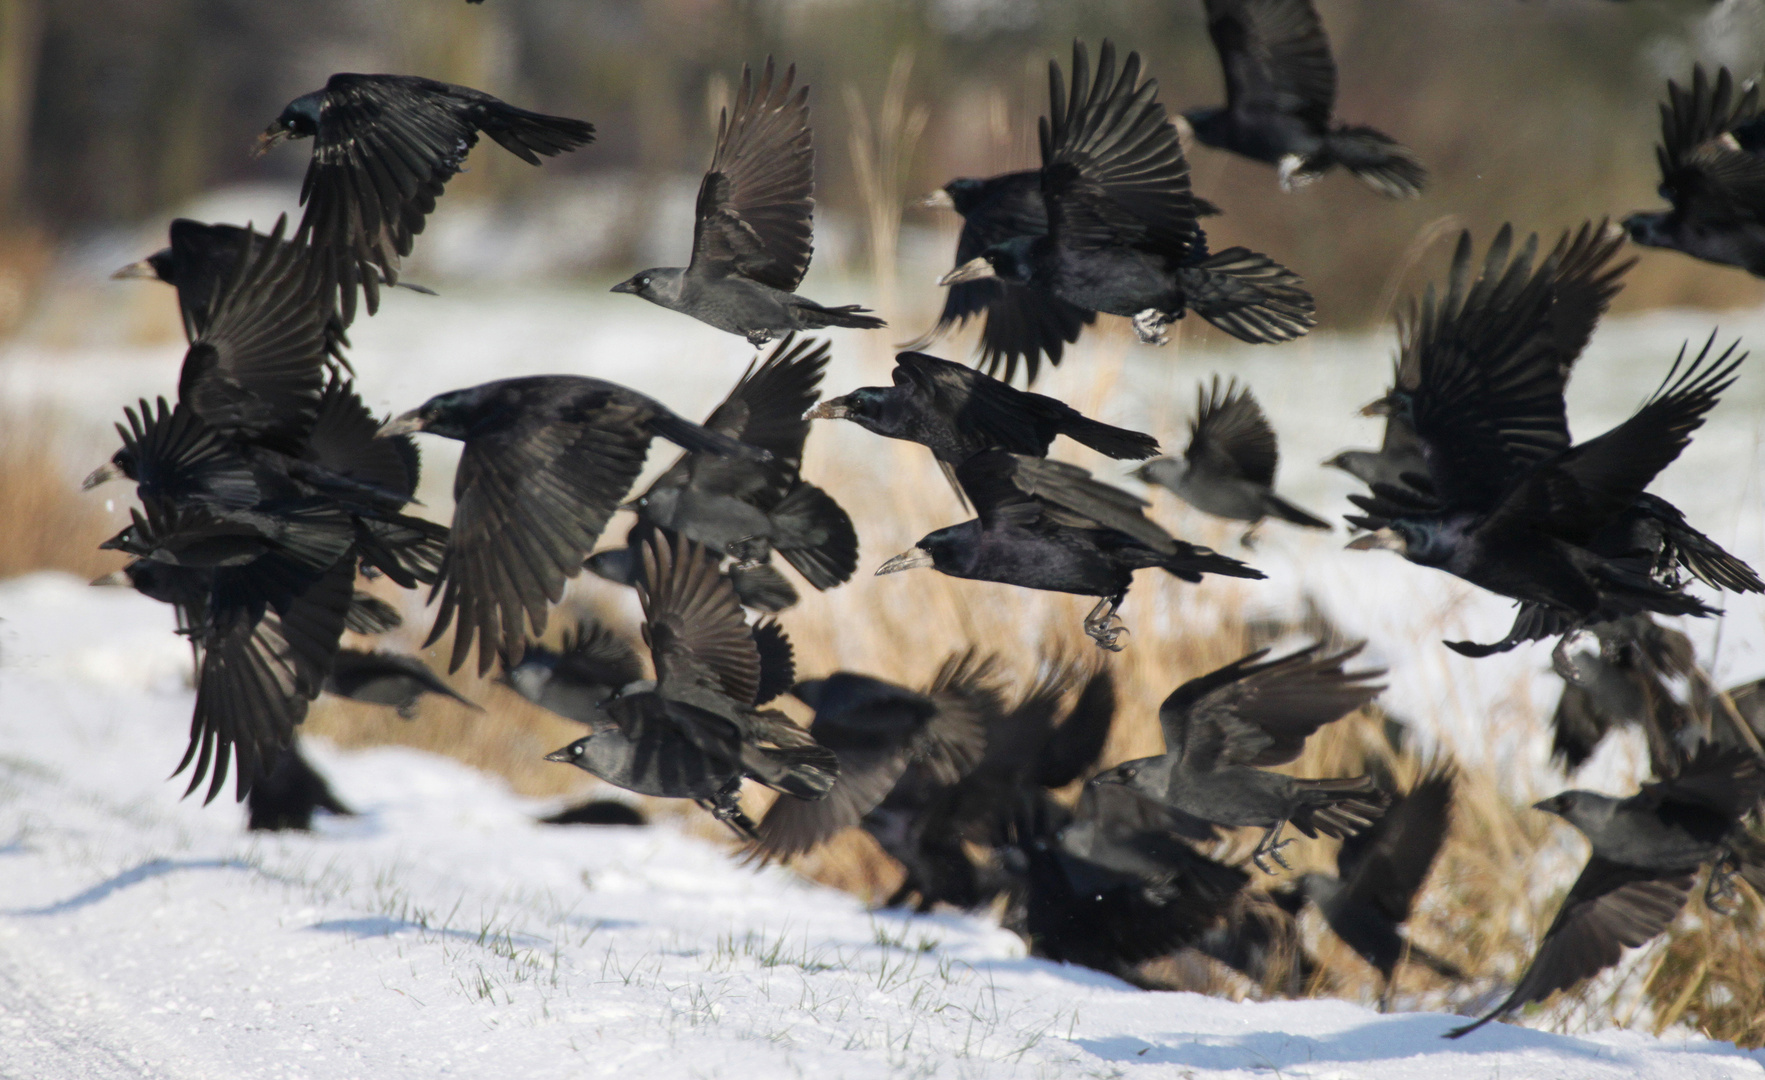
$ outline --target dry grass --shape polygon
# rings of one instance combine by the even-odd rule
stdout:
[[[78,490],[78,478],[69,473],[69,463],[80,461],[52,418],[14,416],[0,418],[0,579],[36,570],[63,570],[91,578],[117,569],[123,560],[115,554],[98,550],[97,545],[116,531],[127,516],[106,510],[102,491],[84,495]],[[94,467],[102,461],[99,455],[88,453]]]

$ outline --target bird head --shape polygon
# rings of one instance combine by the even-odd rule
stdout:
[[[1147,768],[1147,758],[1122,763],[1098,773],[1088,782],[1092,785],[1119,785],[1158,798],[1164,795],[1163,786],[1156,783],[1161,770]],[[1168,775],[1168,770],[1163,770],[1164,775]]]
[[[323,105],[325,92],[321,90],[294,99],[258,138],[254,156],[261,156],[282,141],[316,136],[319,130],[320,112]]]
[[[504,664],[502,673],[497,677],[497,681],[530,701],[538,702],[555,673],[560,659],[559,654],[534,642],[529,642],[519,660],[512,665]]]
[[[135,519],[131,524],[98,545],[101,550],[115,550],[142,557],[150,556],[155,547],[148,539],[144,521],[135,513]]]
[[[933,567],[936,561],[933,555],[922,546],[916,546],[889,559],[875,571],[875,577],[917,568]]]
[[[1667,214],[1660,212],[1637,212],[1629,215],[1623,219],[1622,224],[1624,230],[1632,242],[1644,246],[1662,246],[1661,239],[1665,231]]]
[[[376,438],[387,438],[421,432],[426,432],[448,438],[463,440],[469,438],[468,409],[479,401],[480,388],[468,388],[436,395],[420,406],[390,419],[383,423],[376,433]]]
[[[572,764],[587,771],[588,745],[595,735],[590,734],[564,747],[545,755],[545,760],[562,763]]]
[[[1561,817],[1585,833],[1591,834],[1612,817],[1621,801],[1610,796],[1583,790],[1568,790],[1534,804],[1533,808]]]
[[[1346,546],[1347,550],[1369,551],[1374,550],[1391,550],[1409,558],[1414,540],[1406,523],[1394,521],[1389,525],[1351,540]]]
[[[1145,484],[1171,487],[1180,481],[1187,471],[1187,463],[1171,457],[1158,457],[1144,463],[1129,473],[1131,477]]]
[[[89,491],[109,481],[123,477],[133,480],[138,478],[135,456],[125,447],[117,451],[109,461],[93,470],[81,482],[81,491]]]
[[[666,307],[678,302],[682,289],[684,268],[653,268],[638,273],[612,287],[610,292],[634,295]]]
[[[806,412],[804,418],[809,420],[824,419],[846,419],[873,431],[885,428],[894,398],[890,388],[876,387],[861,387],[845,395],[823,401]]]
[[[125,266],[114,272],[110,277],[114,280],[141,279],[152,279],[173,284],[172,250],[168,247],[154,253],[145,258]]]
[[[1228,123],[1226,110],[1221,107],[1213,106],[1196,108],[1184,111],[1175,122],[1180,137],[1186,141],[1193,140],[1209,146],[1219,146],[1225,139],[1225,129]]]
[[[971,210],[983,189],[986,181],[973,178],[957,178],[921,199],[917,204],[921,208],[949,209],[965,215]]]
[[[1028,281],[1031,270],[1031,248],[1037,237],[1018,236],[988,247],[983,253],[940,277],[938,284],[946,286],[996,277],[1009,281],[1020,283]]]

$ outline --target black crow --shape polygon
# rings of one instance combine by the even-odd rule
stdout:
[[[1306,949],[1298,920],[1306,900],[1296,887],[1256,892],[1241,892],[1227,910],[1222,921],[1208,928],[1191,946],[1197,952],[1227,966],[1247,977],[1262,993],[1301,998],[1320,976],[1320,967]]]
[[[1034,289],[995,276],[951,284],[937,325],[908,348],[922,348],[952,328],[980,315],[985,317],[980,344],[981,364],[987,373],[1011,382],[1022,362],[1028,384],[1036,381],[1044,354],[1051,366],[1059,366],[1066,345],[1076,342],[1083,327],[1094,322],[1096,314]],[[953,209],[964,218],[956,253],[956,267],[966,265],[990,247],[1018,237],[1038,237],[1047,233],[1047,212],[1042,196],[1040,170],[1025,170],[984,179],[956,178],[921,202],[920,206]],[[1196,195],[1193,199],[1198,216],[1218,215],[1219,209]]]
[[[1194,942],[1223,917],[1249,876],[1203,855],[1166,830],[1142,828],[1134,813],[1118,815],[1116,801],[1101,793],[1109,789],[1086,788],[1075,813],[1043,794],[1032,795],[1016,820],[1012,838],[1023,868],[1014,890],[1019,916],[1011,920],[1026,938],[1034,955],[1105,971],[1144,989],[1160,988],[1135,970],[1140,963],[1168,955]]]
[[[729,558],[723,569],[743,607],[765,613],[775,613],[793,606],[801,599],[792,583],[767,557],[770,553],[763,544],[738,544],[734,547],[742,557]],[[667,532],[640,515],[627,532],[624,546],[606,549],[595,553],[585,560],[583,567],[604,580],[630,587],[642,587],[642,549],[653,535]]]
[[[1661,173],[1659,194],[1673,205],[1669,211],[1636,212],[1623,220],[1630,238],[1639,245],[1676,250],[1708,262],[1739,267],[1756,276],[1765,276],[1765,129],[1759,122],[1759,86],[1751,80],[1738,90],[1727,67],[1720,69],[1713,84],[1700,66],[1695,68],[1688,89],[1668,81],[1668,100],[1661,105],[1662,140],[1656,151]]]
[[[1717,911],[1737,872],[1755,886],[1765,881],[1765,845],[1747,832],[1740,819],[1754,809],[1765,792],[1765,773],[1751,752],[1705,746],[1671,779],[1644,785],[1638,794],[1623,799],[1574,789],[1537,803],[1534,808],[1558,815],[1577,827],[1591,844],[1591,857],[1567,895],[1516,987],[1499,1006],[1473,1023],[1453,1029],[1445,1037],[1458,1038],[1521,1007],[1571,987],[1617,962],[1625,948],[1643,945],[1668,929],[1689,898],[1699,869],[1712,865],[1705,901]]]
[[[253,256],[265,238],[240,227],[228,224],[209,224],[181,218],[171,221],[169,246],[113,273],[113,279],[155,279],[174,286],[187,339],[194,341],[206,331],[216,293],[242,257]],[[349,344],[340,315],[333,310],[326,323],[327,350],[333,363],[348,371],[348,364],[343,351]],[[433,296],[432,290],[409,282],[397,282],[399,287]]]
[[[320,809],[339,816],[354,816],[354,812],[335,796],[324,777],[299,753],[298,743],[290,742],[271,761],[252,783],[247,797],[248,831],[310,831],[313,812]]]
[[[748,840],[756,838],[754,826],[739,804],[739,791],[744,777],[807,800],[825,797],[838,779],[838,760],[780,712],[756,708],[762,697],[763,666],[754,635],[714,557],[691,541],[659,540],[645,549],[645,629],[655,670],[654,688],[630,684],[604,702],[590,719],[591,734],[547,756],[548,760],[570,763],[620,787],[650,796],[693,799]]]
[[[640,471],[651,439],[659,434],[685,448],[765,461],[771,455],[686,420],[650,398],[602,379],[559,375],[505,379],[442,394],[383,425],[382,437],[423,431],[465,442],[454,482],[454,525],[432,597],[439,592],[442,605],[425,646],[438,640],[459,616],[448,670],[458,670],[479,638],[479,673],[488,673],[497,656],[510,656],[522,645],[526,621],[536,634],[544,630],[548,606],[560,600],[565,581],[576,574]]]
[[[680,458],[629,505],[645,521],[697,542],[718,554],[735,556],[738,573],[749,575],[767,565],[774,550],[820,591],[847,582],[858,564],[858,540],[849,516],[828,494],[799,475],[809,424],[805,412],[815,403],[829,352],[828,343],[785,337],[761,365],[751,368],[705,422],[706,429],[770,452],[771,460],[756,462],[715,453],[691,452]]]
[[[692,257],[688,266],[646,269],[612,288],[614,292],[632,294],[762,345],[787,332],[835,327],[870,329],[887,325],[857,305],[828,308],[796,294],[812,255],[813,159],[806,86],[794,90],[794,65],[775,83],[773,62],[769,57],[757,88],[747,67],[732,111],[723,109],[712,163],[698,191]]]
[[[1708,685],[1696,664],[1692,645],[1684,634],[1654,622],[1650,616],[1642,614],[1590,627],[1598,651],[1577,650],[1568,657],[1575,679],[1567,680],[1553,715],[1552,760],[1566,771],[1580,768],[1612,729],[1630,724],[1643,728],[1654,774],[1668,775],[1681,754],[1678,737],[1697,723],[1691,704],[1680,701],[1669,684],[1675,679],[1689,680],[1693,700],[1708,695]]]
[[[1243,539],[1247,546],[1257,526],[1266,517],[1273,516],[1305,528],[1330,529],[1329,524],[1282,499],[1272,491],[1278,456],[1275,433],[1248,388],[1240,389],[1234,380],[1223,385],[1216,375],[1210,388],[1199,389],[1197,417],[1190,423],[1191,438],[1182,459],[1159,457],[1138,468],[1133,475],[1142,481],[1166,488],[1195,508],[1213,515],[1252,524]]]
[[[947,474],[981,451],[998,450],[1043,457],[1056,436],[1063,435],[1115,459],[1142,459],[1158,452],[1158,441],[1149,435],[1093,421],[1056,398],[1017,389],[982,372],[920,352],[898,352],[891,387],[863,387],[817,405],[806,414],[813,419],[848,419],[875,434],[927,445]]]
[[[1370,126],[1332,125],[1337,88],[1337,71],[1322,24],[1311,0],[1205,0],[1209,33],[1218,52],[1226,84],[1227,104],[1187,110],[1183,115],[1195,138],[1204,144],[1277,166],[1282,189],[1289,190],[1308,184],[1339,164],[1382,195],[1409,199],[1421,194],[1427,175],[1414,153]]]
[[[1014,817],[1029,795],[1069,785],[1094,766],[1107,741],[1116,710],[1116,686],[1108,667],[1085,668],[1073,662],[1052,663],[1020,701],[1007,709],[994,658],[976,659],[969,653],[969,662],[954,672],[947,667],[933,690],[961,695],[985,721],[985,749],[977,765],[954,784],[940,783],[923,764],[913,763],[880,804],[864,817],[862,826],[905,870],[904,879],[884,906],[897,907],[916,897],[915,908],[924,913],[940,903],[971,911],[986,905],[1014,880],[998,850],[1011,844]],[[991,853],[979,863],[969,854],[978,847]]]
[[[1185,581],[1199,582],[1206,573],[1253,579],[1265,577],[1260,571],[1209,549],[1177,540],[1142,514],[1144,500],[1098,481],[1078,466],[1001,451],[987,451],[970,457],[955,472],[978,518],[928,534],[911,549],[888,560],[876,571],[878,575],[927,566],[950,576],[1102,598],[1083,623],[1086,633],[1105,649],[1120,650],[1119,637],[1125,630],[1116,614],[1137,569],[1161,568]]]
[[[1472,282],[1472,248],[1468,233],[1462,233],[1454,254],[1446,300],[1437,304],[1431,290],[1420,306],[1414,302],[1398,319],[1400,349],[1389,390],[1362,410],[1363,415],[1386,417],[1386,426],[1380,451],[1344,451],[1326,462],[1373,486],[1425,486],[1427,467],[1410,415],[1410,400],[1419,385],[1426,352],[1448,356],[1473,350],[1500,351],[1527,358],[1529,378],[1551,369],[1565,381],[1635,259],[1612,263],[1624,245],[1622,233],[1603,222],[1586,222],[1573,232],[1566,230],[1534,271],[1535,235],[1512,254],[1512,228],[1504,225],[1491,245],[1478,280]],[[1552,446],[1568,446],[1566,423]],[[1549,381],[1542,381],[1534,393],[1548,393]]]
[[[1573,679],[1565,651],[1570,634],[1583,627],[1646,611],[1669,615],[1710,615],[1715,611],[1663,576],[1659,553],[1633,539],[1636,516],[1657,522],[1678,511],[1642,490],[1683,448],[1732,380],[1745,354],[1735,357],[1735,346],[1713,357],[1714,336],[1688,364],[1683,349],[1656,393],[1626,422],[1597,438],[1568,448],[1560,375],[1526,355],[1438,350],[1425,353],[1419,385],[1408,401],[1413,427],[1424,444],[1429,496],[1397,488],[1376,488],[1373,497],[1350,496],[1366,513],[1348,519],[1371,532],[1349,544],[1354,549],[1386,548],[1527,605],[1507,639],[1492,646],[1449,642],[1456,651],[1477,657],[1538,637],[1562,635],[1554,656],[1557,668]]]
[[[314,138],[313,151],[299,197],[306,209],[295,239],[318,248],[340,293],[342,325],[350,325],[356,312],[356,290],[360,287],[371,315],[377,310],[381,283],[397,284],[401,256],[409,255],[447,181],[462,170],[464,160],[482,132],[531,165],[539,165],[539,158],[577,149],[593,140],[594,126],[583,121],[540,114],[514,107],[482,92],[421,77],[380,74],[334,74],[323,89],[294,98],[259,138],[259,155],[285,139]]]
[[[1467,977],[1460,969],[1411,941],[1401,930],[1443,844],[1449,827],[1456,769],[1448,765],[1432,768],[1405,793],[1395,796],[1386,812],[1367,829],[1344,840],[1337,856],[1338,875],[1305,873],[1298,880],[1300,893],[1318,909],[1333,932],[1379,972],[1383,981],[1382,1008],[1387,1005],[1397,964],[1405,959],[1420,963],[1446,978],[1460,981]]]
[[[1058,65],[1050,63],[1051,115],[1040,124],[1043,163],[1041,183],[1049,225],[1046,235],[1014,237],[991,246],[940,280],[946,286],[996,276],[1086,309],[1130,317],[1142,343],[1163,344],[1167,326],[1191,308],[1214,325],[1248,343],[1272,343],[1300,337],[1315,323],[1313,302],[1297,275],[1260,254],[1236,247],[1210,255],[1198,219],[1181,144],[1156,96],[1156,82],[1141,82],[1139,54],[1132,52],[1117,79],[1113,43],[1103,42],[1095,83],[1091,83],[1086,50],[1075,41],[1072,92],[1068,100]]]
[[[324,691],[360,702],[390,706],[404,719],[413,719],[422,694],[434,694],[450,698],[476,711],[483,711],[480,707],[460,694],[439,678],[418,657],[378,651],[370,652],[345,648],[338,651],[333,660],[332,668],[324,686]]]
[[[1252,859],[1266,873],[1269,858],[1283,867],[1281,831],[1290,822],[1306,836],[1350,837],[1378,819],[1390,800],[1367,776],[1350,779],[1302,779],[1266,771],[1265,767],[1295,761],[1309,736],[1322,726],[1366,705],[1384,689],[1372,681],[1385,673],[1380,669],[1346,673],[1342,666],[1361,650],[1360,644],[1331,654],[1315,646],[1266,662],[1266,648],[1178,687],[1159,708],[1166,749],[1163,754],[1122,763],[1093,777],[1093,784],[1122,784],[1148,798],[1200,820],[1227,827],[1259,827],[1265,830]]]
[[[810,801],[782,794],[759,823],[756,850],[763,858],[786,858],[808,851],[841,831],[857,826],[895,787],[909,767],[917,765],[935,784],[954,785],[977,765],[984,750],[989,696],[973,692],[975,680],[986,667],[970,652],[949,657],[924,693],[858,673],[843,672],[797,684],[791,693],[816,711],[808,733],[816,742],[832,751],[839,760],[839,778],[826,798]]]

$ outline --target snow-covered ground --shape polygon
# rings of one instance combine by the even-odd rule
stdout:
[[[190,713],[188,654],[159,605],[51,575],[0,584],[0,1078],[543,1076],[924,1076],[1715,1077],[1761,1076],[1764,1056],[1613,1031],[1571,1038],[1497,1025],[1457,1044],[1439,1039],[1452,1017],[1378,1014],[1337,1001],[1237,1004],[1185,994],[1144,994],[1099,974],[1026,959],[1018,939],[979,919],[870,914],[855,899],[774,870],[753,870],[664,824],[640,830],[546,829],[531,824],[541,810],[456,763],[401,750],[312,753],[360,819],[324,821],[314,836],[248,837],[234,808],[182,802],[164,775],[181,751]],[[1293,613],[1308,596],[1392,671],[1386,706],[1467,759],[1500,766],[1520,798],[1557,791],[1543,721],[1558,689],[1542,646],[1475,663],[1446,652],[1440,637],[1499,637],[1512,607],[1391,555],[1342,552],[1342,539],[1269,526],[1251,560],[1271,575],[1252,595],[1271,611]],[[699,417],[725,392],[752,354],[740,341],[600,287],[553,284],[450,286],[439,299],[394,292],[380,315],[351,329],[361,390],[377,410],[405,410],[438,391],[519,373],[570,372],[617,379]],[[1385,385],[1392,345],[1388,334],[1312,337],[1282,348],[1144,349],[1101,334],[1038,387],[1109,421],[1153,430],[1180,451],[1196,382],[1216,370],[1248,379],[1281,435],[1281,490],[1318,513],[1341,514],[1352,481],[1315,463],[1343,447],[1376,445],[1379,425],[1354,412]],[[172,304],[169,289],[92,284],[82,307],[0,350],[0,414],[61,417],[70,483],[111,451],[110,425],[127,401],[173,392],[182,343],[135,344],[142,305]],[[1717,539],[1757,565],[1765,559],[1761,460],[1765,373],[1749,366],[1703,432],[1656,486]],[[1683,339],[1703,340],[1718,319],[1665,312],[1606,324],[1571,385],[1571,422],[1584,437],[1618,422],[1654,388]],[[867,484],[894,497],[891,455],[853,424],[818,424],[808,470],[843,499]],[[1725,597],[1728,618],[1684,624],[1724,684],[1765,674],[1765,602]],[[829,392],[885,378],[887,347],[854,334],[836,338]],[[1577,781],[1616,791],[1633,782],[1641,755],[1635,740],[1617,739]],[[1157,496],[1154,513],[1184,535],[1235,551],[1235,535]],[[454,444],[426,439],[424,502],[445,514]],[[1765,313],[1723,316],[1723,336],[1765,343]],[[815,602],[857,605],[892,581],[863,578]],[[808,293],[834,303],[866,295],[862,285],[812,277]],[[91,252],[87,280],[151,247]],[[1173,615],[1136,596],[1126,612],[1136,624]],[[897,549],[867,532],[861,557],[871,566]],[[1121,465],[1076,455],[1111,479]]]
[[[405,750],[312,751],[359,819],[323,819],[313,836],[248,836],[235,809],[180,800],[161,772],[187,725],[191,701],[165,609],[133,595],[47,574],[0,585],[0,1070],[8,1080],[107,1080],[124,1077],[355,1080],[442,1076],[821,1077],[1492,1077],[1549,1080],[1765,1076],[1765,1057],[1702,1041],[1659,1041],[1619,1031],[1572,1038],[1499,1025],[1455,1044],[1438,1037],[1455,1022],[1445,1015],[1383,1015],[1336,1001],[1239,1004],[1194,995],[1141,992],[1095,972],[1026,959],[1018,939],[979,919],[870,914],[851,896],[805,883],[785,871],[744,869],[719,849],[663,826],[638,829],[542,828],[531,819],[544,808],[453,762]]]

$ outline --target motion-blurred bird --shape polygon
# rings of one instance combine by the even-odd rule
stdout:
[[[1427,173],[1411,150],[1371,127],[1333,124],[1338,74],[1323,27],[1311,0],[1205,0],[1209,31],[1225,77],[1227,104],[1188,110],[1182,115],[1196,138],[1204,144],[1277,166],[1283,191],[1310,183],[1338,165],[1381,194],[1402,199],[1421,195]]]
[[[1653,774],[1668,775],[1682,755],[1679,736],[1697,724],[1691,702],[1681,702],[1670,683],[1687,680],[1692,701],[1708,697],[1709,687],[1697,665],[1692,645],[1685,635],[1642,614],[1590,627],[1598,651],[1576,650],[1568,656],[1575,678],[1566,681],[1552,718],[1552,760],[1568,772],[1582,767],[1610,731],[1625,726],[1640,726],[1647,740]]]
[[[1294,761],[1316,729],[1368,704],[1384,687],[1370,681],[1384,675],[1383,670],[1345,671],[1343,665],[1361,651],[1358,645],[1330,654],[1317,645],[1275,660],[1263,660],[1268,650],[1260,650],[1177,688],[1160,707],[1159,718],[1166,745],[1165,753],[1122,763],[1093,777],[1092,784],[1120,784],[1160,804],[1222,827],[1260,827],[1265,831],[1252,856],[1256,866],[1268,873],[1268,858],[1285,868],[1280,833],[1289,822],[1306,836],[1349,837],[1370,825],[1383,813],[1391,798],[1366,776],[1349,779],[1302,779],[1266,771],[1266,767]]]
[[[309,831],[315,811],[320,810],[339,816],[354,816],[354,811],[338,799],[323,776],[300,754],[297,742],[291,742],[274,757],[268,766],[252,783],[247,797],[248,831]]]
[[[813,157],[806,86],[794,90],[794,65],[778,81],[769,57],[757,87],[747,66],[732,110],[722,110],[714,157],[697,196],[692,256],[689,266],[654,268],[637,273],[611,290],[635,295],[761,345],[788,332],[833,327],[872,329],[887,325],[858,304],[829,308],[794,293],[808,269],[812,253]]]
[[[1623,221],[1630,238],[1639,245],[1675,250],[1711,263],[1739,267],[1756,276],[1765,276],[1765,122],[1759,115],[1759,86],[1752,80],[1737,89],[1728,68],[1720,69],[1713,84],[1701,67],[1695,67],[1690,87],[1683,88],[1669,80],[1667,101],[1661,105],[1662,139],[1656,150],[1661,176],[1659,195],[1671,203],[1671,210],[1632,213]]]
[[[762,666],[754,636],[726,579],[717,572],[716,559],[691,541],[659,541],[646,548],[645,632],[655,669],[653,689],[631,684],[607,700],[588,721],[592,733],[546,756],[548,760],[570,763],[626,790],[658,797],[691,798],[747,839],[755,839],[755,827],[740,806],[739,792],[744,777],[806,800],[826,797],[838,777],[838,758],[780,712],[760,709]]]
[[[1719,910],[1737,872],[1756,888],[1765,881],[1765,844],[1748,833],[1741,821],[1765,796],[1765,773],[1751,752],[1705,747],[1673,778],[1644,785],[1638,794],[1622,799],[1587,791],[1570,790],[1536,804],[1534,808],[1555,814],[1576,826],[1591,843],[1591,857],[1541,940],[1536,954],[1509,997],[1481,1019],[1448,1032],[1446,1038],[1459,1038],[1530,1003],[1543,1000],[1615,964],[1626,947],[1640,946],[1667,930],[1689,899],[1698,870],[1712,864],[1705,904]]]
[[[371,314],[377,310],[380,284],[397,284],[401,257],[409,255],[447,181],[461,171],[481,132],[529,164],[591,143],[595,128],[584,121],[541,114],[518,108],[480,91],[414,76],[379,74],[334,74],[324,88],[293,99],[258,139],[259,155],[284,140],[312,138],[315,144],[299,197],[306,210],[295,238],[321,250],[340,293],[342,325],[353,322],[358,287]]]
[[[798,683],[791,693],[816,711],[808,732],[816,742],[832,751],[839,761],[839,778],[826,798],[810,801],[781,794],[758,825],[757,852],[764,858],[786,858],[808,851],[841,831],[855,827],[886,798],[910,767],[918,767],[936,784],[953,785],[974,768],[983,754],[991,696],[976,688],[989,668],[970,651],[948,658],[924,693],[851,671]]]
[[[425,431],[466,443],[456,472],[454,526],[436,585],[442,603],[426,646],[438,640],[459,617],[448,670],[458,670],[478,639],[480,675],[488,672],[498,656],[513,656],[524,642],[524,622],[543,633],[549,606],[560,600],[565,581],[581,572],[583,562],[641,470],[651,440],[659,435],[687,449],[766,461],[768,453],[688,421],[647,396],[603,380],[566,375],[504,379],[442,394],[382,425],[382,437]]]
[[[1248,388],[1240,389],[1235,380],[1222,384],[1216,375],[1209,390],[1205,385],[1198,391],[1197,417],[1190,423],[1191,438],[1181,461],[1163,456],[1138,468],[1132,475],[1146,483],[1166,488],[1195,508],[1218,517],[1251,523],[1243,539],[1247,547],[1260,521],[1269,515],[1306,528],[1329,529],[1329,524],[1275,495],[1272,487],[1278,462],[1277,437]]]
[[[627,505],[645,521],[694,541],[720,555],[735,555],[741,581],[751,580],[778,553],[818,590],[830,589],[850,579],[858,560],[858,539],[848,514],[822,489],[801,478],[800,470],[810,423],[805,414],[816,401],[829,352],[827,342],[785,338],[759,366],[752,366],[705,422],[705,428],[769,452],[771,459],[760,462],[713,453],[689,451]]]
[[[1141,82],[1139,54],[1131,53],[1117,78],[1114,44],[1104,41],[1094,83],[1084,47],[1075,41],[1070,99],[1057,64],[1050,64],[1051,114],[1041,122],[1041,190],[1049,226],[1045,235],[1019,235],[993,244],[940,280],[948,286],[995,277],[1085,310],[1130,317],[1142,343],[1163,344],[1167,326],[1192,309],[1225,332],[1250,343],[1284,342],[1305,334],[1315,322],[1313,301],[1298,276],[1265,256],[1240,247],[1209,254],[1190,187],[1189,172],[1178,137],[1156,95],[1156,82]]]
[[[1117,650],[1123,629],[1116,612],[1125,597],[1136,570],[1159,568],[1185,581],[1199,582],[1206,573],[1259,580],[1265,575],[1239,561],[1176,539],[1143,515],[1144,500],[1096,480],[1078,466],[1001,451],[987,451],[970,457],[955,473],[978,518],[929,533],[912,548],[888,560],[875,572],[879,575],[927,566],[950,576],[1102,598],[1084,620],[1084,631],[1104,649]]]
[[[325,691],[359,702],[393,707],[402,719],[414,718],[420,699],[426,693],[449,698],[476,711],[484,711],[444,682],[417,657],[380,651],[367,651],[345,648],[335,654],[331,671],[324,686]]]

